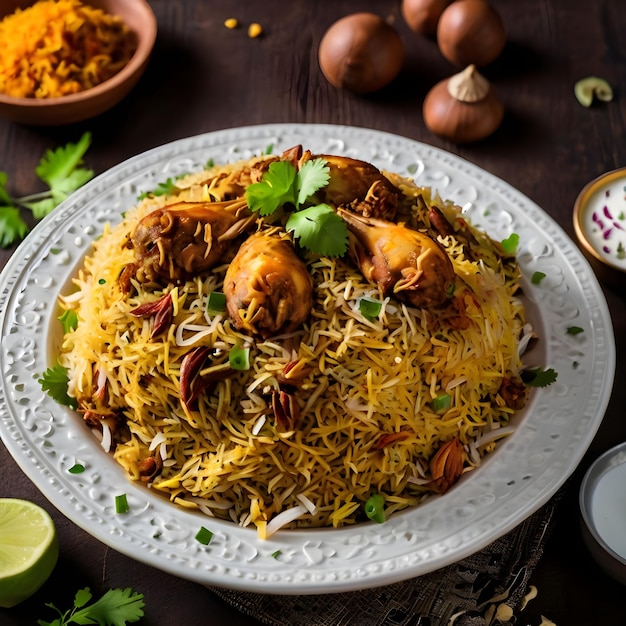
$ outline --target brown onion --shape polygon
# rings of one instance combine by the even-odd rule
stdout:
[[[474,142],[485,138],[494,132],[501,124],[504,114],[503,104],[488,82],[476,69],[475,65],[470,65],[464,71],[438,83],[431,89],[424,100],[423,109],[424,123],[431,132],[458,144]]]
[[[443,11],[452,0],[402,0],[401,11],[404,19],[411,30],[419,34],[426,35],[435,35],[439,19]]]
[[[346,89],[359,94],[373,92],[387,85],[399,74],[404,58],[404,48],[398,32],[379,16],[371,13],[362,12],[346,16],[331,25],[322,38],[318,52],[319,64],[324,75],[333,86]]]
[[[481,66],[487,65],[496,59],[504,48],[506,41],[506,33],[501,17],[493,7],[485,0],[456,0],[444,10],[439,20],[437,28],[437,41],[441,52],[446,59],[459,66],[464,67],[470,64]]]

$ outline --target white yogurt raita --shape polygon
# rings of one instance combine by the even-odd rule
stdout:
[[[611,468],[599,478],[591,502],[591,517],[594,525],[599,535],[610,548],[622,558],[626,559],[626,461]]]

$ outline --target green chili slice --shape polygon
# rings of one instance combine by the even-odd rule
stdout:
[[[384,509],[385,499],[383,495],[378,493],[371,496],[365,503],[365,512],[368,518],[379,523],[383,523],[385,519]]]

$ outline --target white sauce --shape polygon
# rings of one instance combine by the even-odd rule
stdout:
[[[609,547],[626,560],[626,461],[610,469],[599,478],[591,502],[591,517],[598,533]]]
[[[590,243],[597,252],[615,266],[626,269],[626,177],[618,177],[603,183],[601,182],[589,197],[582,222],[582,226]]]

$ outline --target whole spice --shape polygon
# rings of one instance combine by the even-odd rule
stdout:
[[[431,132],[456,143],[468,143],[480,140],[492,134],[501,124],[504,114],[503,104],[486,79],[479,73],[474,65],[470,65],[464,71],[438,83],[428,92],[423,105],[423,116],[425,124]]]
[[[404,58],[404,47],[398,32],[379,16],[372,13],[361,12],[349,15],[332,24],[322,38],[318,53],[320,67],[325,77],[333,86],[346,89],[355,93],[362,94],[376,91],[390,83],[398,74],[402,66]]]
[[[261,36],[263,32],[262,26],[260,24],[256,23],[251,23],[248,29],[248,37],[251,38],[257,38]]]
[[[446,7],[450,4],[452,0],[403,0],[401,6],[401,12],[404,19],[411,30],[422,35],[434,35],[437,29],[437,25],[441,15]]]
[[[610,102],[613,98],[613,91],[610,85],[605,79],[595,76],[590,76],[576,81],[574,88],[575,95],[580,104],[586,107],[590,107],[595,98],[604,102]]]
[[[498,12],[485,0],[456,0],[443,11],[437,26],[437,42],[443,56],[452,63],[461,67],[471,64],[479,66],[485,66],[494,61],[503,50],[506,42],[506,34],[503,22]]]

